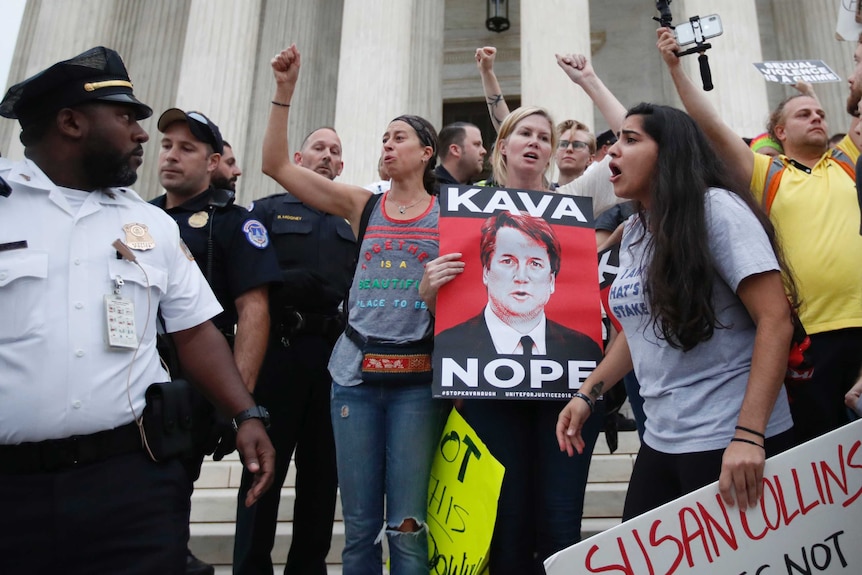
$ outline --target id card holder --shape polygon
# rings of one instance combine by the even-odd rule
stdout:
[[[135,326],[135,318],[134,303],[130,300],[123,298],[120,292],[124,282],[120,276],[114,279],[115,285],[114,294],[104,295],[107,338],[108,347],[112,349],[137,349],[138,341]]]

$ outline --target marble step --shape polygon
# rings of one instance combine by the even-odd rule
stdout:
[[[230,573],[234,535],[234,527],[232,523],[200,523],[191,525],[191,537],[190,548],[195,555],[202,560],[219,567],[216,573],[222,575]],[[344,542],[343,524],[335,523],[332,544],[327,560],[329,573],[341,573],[339,564]],[[291,527],[290,523],[279,523],[276,532],[276,539],[272,555],[277,565],[286,558],[290,545]],[[601,519],[584,519],[582,526],[582,536],[586,538],[619,524],[619,519],[603,518]],[[283,572],[283,565],[275,568],[276,573]]]
[[[232,488],[222,488],[220,489],[196,489],[192,497],[191,523],[231,523],[235,521],[237,491]],[[621,517],[627,483],[623,482],[611,482],[609,483],[589,483],[585,495],[584,518],[600,517]],[[282,489],[278,517],[279,522],[291,522],[296,490],[290,486]],[[336,505],[335,521],[341,521],[342,517],[340,499]]]
[[[619,448],[613,455],[609,454],[604,436],[600,436],[595,449],[590,471],[589,482],[628,481],[635,456],[640,445],[637,434],[633,432],[621,432],[619,436]],[[239,488],[242,468],[238,455],[234,452],[221,461],[217,462],[210,459],[205,460],[200,477],[196,484],[196,489],[217,488]],[[284,486],[293,486],[295,482],[296,467],[291,463]]]

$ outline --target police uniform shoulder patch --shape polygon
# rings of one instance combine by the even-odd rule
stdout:
[[[250,219],[245,222],[242,229],[249,243],[255,247],[261,249],[266,248],[269,244],[269,240],[267,231],[263,224],[256,220]]]
[[[188,260],[193,261],[195,260],[194,256],[191,251],[188,247],[186,243],[180,238],[179,246],[181,250]]]

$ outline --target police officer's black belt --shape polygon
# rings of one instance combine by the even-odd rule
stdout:
[[[59,471],[102,461],[114,456],[137,451],[142,451],[141,436],[136,424],[133,422],[120,427],[87,435],[73,436],[69,438],[13,445],[0,445],[0,474],[27,474]]]

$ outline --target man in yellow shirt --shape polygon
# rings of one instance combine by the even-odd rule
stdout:
[[[752,152],[739,136],[726,125],[702,93],[685,74],[675,53],[679,48],[670,30],[663,28],[658,31],[658,46],[686,110],[702,127],[740,186],[747,186],[766,209],[777,231],[798,287],[801,302],[800,317],[811,339],[810,355],[814,368],[813,378],[808,382],[787,384],[798,440],[804,441],[825,433],[848,422],[843,396],[854,383],[862,367],[862,266],[858,265],[858,254],[862,253],[862,240],[853,166],[859,155],[860,139],[854,119],[846,137],[831,151],[828,145],[829,134],[824,112],[816,98],[800,94],[786,99],[772,113],[767,127],[770,135],[782,144],[785,153],[775,159]],[[857,49],[857,60],[862,57],[861,45]]]

